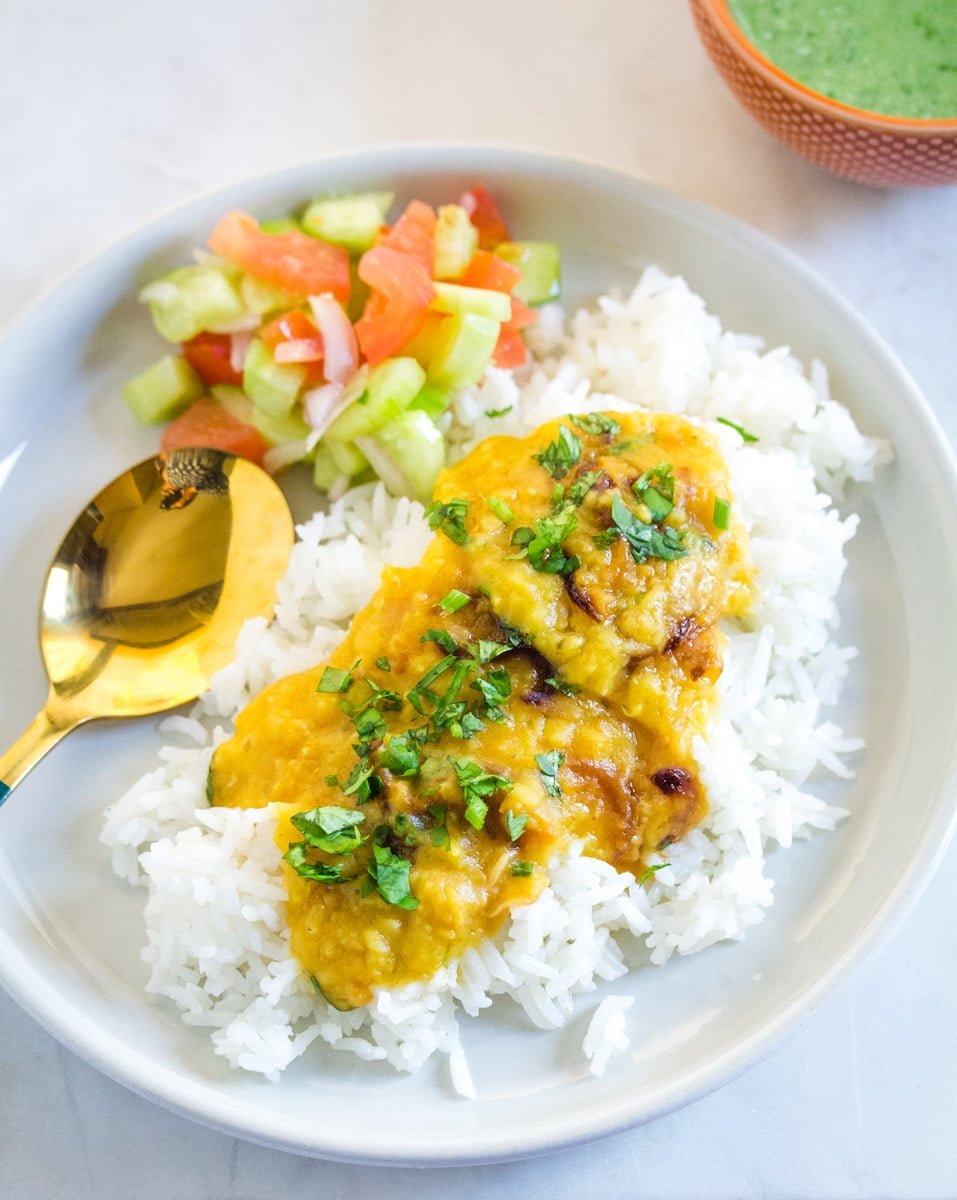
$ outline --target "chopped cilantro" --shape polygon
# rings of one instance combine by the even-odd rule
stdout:
[[[410,864],[408,860],[394,854],[386,845],[374,844],[373,849],[374,860],[368,867],[369,877],[373,882],[375,889],[386,902],[402,909],[411,911],[418,907],[419,901],[412,896],[410,885]]]
[[[564,679],[558,675],[554,675],[547,678],[545,682],[548,686],[561,693],[570,697],[579,693],[581,689],[576,685]]]
[[[389,739],[387,744],[379,751],[379,763],[397,777],[408,777],[418,774],[420,767],[419,745],[416,739],[406,735],[393,734]]]
[[[516,531],[512,538],[513,544],[523,545],[532,566],[540,572],[555,574],[569,574],[580,566],[580,560],[575,556],[566,555],[562,543],[577,527],[577,519],[572,507],[567,507],[552,516],[537,519],[534,531],[526,527]]]
[[[294,814],[291,818],[291,823],[303,836],[306,844],[310,847],[335,855],[351,853],[365,840],[358,827],[365,822],[364,814],[333,804]]]
[[[612,502],[612,519],[618,530],[629,544],[634,561],[640,564],[652,558],[670,561],[687,556],[688,551],[684,543],[685,533],[669,526],[660,528],[642,521],[628,509],[616,492]]]
[[[561,479],[581,457],[581,444],[578,438],[563,425],[559,429],[559,435],[556,440],[548,444],[541,453],[533,456],[549,473],[556,480]]]
[[[512,411],[513,406],[509,405],[500,409],[489,410],[485,410],[484,416],[493,419],[503,417]]]
[[[717,422],[724,424],[737,432],[741,437],[745,443],[754,443],[759,441],[758,437],[750,433],[740,425],[729,419],[720,416],[716,418]]]
[[[434,500],[424,512],[431,530],[440,530],[454,543],[464,545],[468,539],[465,519],[470,502],[461,498],[456,498],[444,503]]]
[[[440,660],[420,679],[406,697],[419,714],[424,714],[424,701],[429,700],[434,704],[437,698],[431,690],[431,685],[447,670],[457,661],[455,654],[450,653]]]
[[[467,594],[457,589],[452,588],[438,604],[438,608],[445,614],[452,614],[462,609],[470,603],[471,597]]]
[[[510,791],[513,785],[507,778],[487,773],[474,761],[460,759],[452,761],[457,781],[462,790],[466,804],[465,811],[465,818],[477,831],[483,828],[488,809],[485,800],[499,790]]]
[[[511,841],[517,841],[522,834],[528,821],[528,815],[524,813],[515,813],[508,811],[504,815],[507,830]]]
[[[326,665],[316,689],[320,693],[343,693],[349,690],[352,682],[352,677],[361,660],[357,660],[348,671]]]
[[[565,760],[565,755],[556,749],[536,755],[535,758],[547,795],[553,798],[558,798],[562,795],[560,786],[558,782],[558,772]]]
[[[731,501],[724,498],[716,497],[714,502],[713,517],[713,523],[716,529],[723,531],[728,530],[730,522]]]
[[[477,645],[469,646],[469,651],[479,664],[484,665],[508,651],[511,647],[507,644],[489,640],[480,639]]]
[[[615,526],[595,534],[592,538],[592,542],[597,549],[607,549],[615,542],[620,535],[620,531]]]
[[[385,656],[381,656],[376,659],[376,667],[382,671],[387,672],[391,672],[391,665],[389,659]]]
[[[674,507],[674,495],[675,483],[673,469],[670,463],[661,463],[643,473],[633,486],[634,493],[647,507],[655,524],[661,522],[670,514]]]
[[[429,812],[436,823],[430,834],[431,844],[438,848],[449,848],[451,842],[446,822],[447,818],[447,806],[439,804],[429,806]]]
[[[595,412],[570,416],[570,420],[585,432],[592,435],[607,435],[613,437],[617,436],[621,429],[619,422],[601,413]]]
[[[659,871],[671,865],[667,861],[653,866],[646,866],[637,880],[638,885],[641,886],[655,875]]]
[[[587,494],[605,473],[600,470],[584,472],[570,485],[565,500],[576,507],[580,506]]]
[[[329,884],[338,884],[346,882],[355,876],[343,876],[343,865],[309,860],[306,842],[297,842],[290,845],[283,858],[296,872],[300,876],[318,883]]]
[[[375,767],[360,759],[341,786],[344,795],[355,795],[357,804],[365,803],[381,790],[382,785],[380,780],[374,773]]]
[[[505,501],[498,497],[493,496],[487,498],[486,502],[488,506],[504,525],[510,525],[515,517],[514,512]]]
[[[511,873],[513,877],[524,877],[531,876],[534,872],[535,866],[533,862],[519,860],[515,860],[512,864]]]
[[[448,654],[454,654],[457,649],[457,645],[453,637],[446,630],[430,629],[420,637],[420,642],[426,643],[431,642],[438,646]]]

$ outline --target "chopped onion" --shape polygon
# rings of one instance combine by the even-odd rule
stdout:
[[[263,456],[263,466],[268,473],[273,475],[288,466],[303,459],[307,451],[307,443],[304,439],[281,443],[268,449]]]
[[[348,491],[352,481],[349,475],[343,474],[338,477],[329,489],[327,494],[330,501],[334,502],[342,497]]]
[[[329,425],[365,391],[368,375],[368,368],[364,366],[355,372],[345,386],[338,382],[330,382],[303,394],[303,408],[305,417],[315,434],[322,434]]]
[[[179,295],[179,290],[176,285],[168,280],[154,280],[140,290],[138,297],[139,301],[143,303],[156,302],[162,304],[174,304]]]
[[[385,484],[387,489],[395,496],[407,495],[411,490],[410,481],[405,472],[392,456],[371,437],[357,437],[354,442],[356,446],[368,460],[374,471]]]
[[[358,364],[358,346],[352,325],[342,307],[330,292],[309,297],[310,306],[324,345],[325,371],[326,378],[331,382],[346,383],[355,372]]]
[[[274,358],[277,363],[314,363],[322,360],[324,353],[324,345],[322,339],[316,338],[301,338],[283,341],[276,345],[274,352]]]
[[[234,371],[242,373],[247,352],[252,339],[252,333],[248,331],[244,331],[231,334],[230,351],[230,365]]]
[[[232,320],[209,326],[209,332],[227,334],[257,330],[261,322],[261,317],[253,313],[245,313]]]

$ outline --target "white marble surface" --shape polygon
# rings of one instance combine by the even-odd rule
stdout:
[[[0,324],[8,321],[66,270],[171,205],[202,190],[338,149],[395,140],[465,138],[512,143],[595,158],[738,216],[780,240],[841,291],[887,339],[924,389],[951,438],[957,438],[957,189],[879,193],[836,180],[794,158],[759,130],[726,93],[699,46],[683,0],[489,0],[482,5],[439,0],[168,0],[163,3],[0,0]],[[884,950],[771,1057],[710,1097],[630,1133],[543,1159],[478,1169],[402,1172],[327,1164],[243,1144],[165,1113],[102,1077],[59,1046],[0,994],[0,1196],[14,1200],[243,1200],[270,1196],[297,1197],[549,1197],[957,1197],[957,922],[957,848],[952,848],[927,892]]]

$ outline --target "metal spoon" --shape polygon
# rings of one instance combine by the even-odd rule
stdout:
[[[172,450],[135,466],[108,485],[84,508],[57,551],[46,578],[40,613],[40,646],[51,688],[45,706],[12,748],[0,756],[0,803],[49,749],[76,726],[93,719],[154,714],[196,698],[206,687],[211,675],[233,657],[235,640],[245,619],[271,612],[277,583],[285,570],[294,537],[292,517],[282,491],[264,471],[248,461],[213,449]]]

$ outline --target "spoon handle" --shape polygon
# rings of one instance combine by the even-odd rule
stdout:
[[[76,721],[58,721],[44,708],[12,746],[0,756],[0,806],[5,801],[13,789],[36,763],[67,733],[75,727]]]

